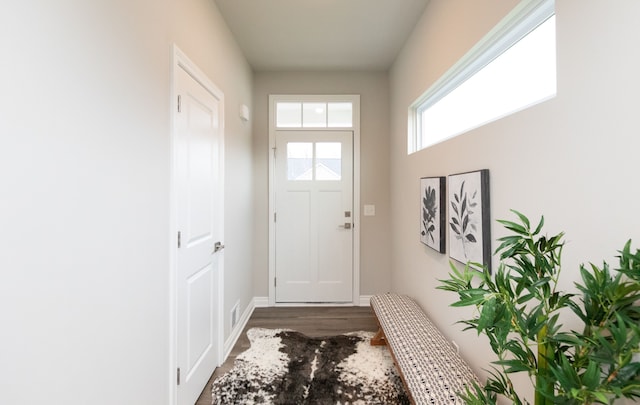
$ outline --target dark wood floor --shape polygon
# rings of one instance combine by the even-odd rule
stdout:
[[[211,384],[219,376],[223,374],[231,368],[237,355],[249,348],[249,341],[246,335],[246,331],[253,327],[293,329],[309,336],[327,336],[362,330],[367,331],[377,331],[377,323],[370,307],[271,307],[269,308],[256,308],[248,322],[242,334],[233,348],[228,359],[221,367],[217,368],[207,384],[195,405],[211,405],[212,401],[211,394]]]

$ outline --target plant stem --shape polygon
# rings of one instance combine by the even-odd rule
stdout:
[[[535,396],[535,405],[552,405],[553,403],[553,384],[549,383],[550,379],[548,378],[549,372],[549,367],[547,359],[550,354],[549,351],[552,349],[547,341],[547,326],[545,325],[538,333],[537,337],[538,347],[538,360]]]

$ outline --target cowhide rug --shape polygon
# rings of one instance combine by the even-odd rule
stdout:
[[[313,338],[294,331],[252,328],[247,333],[252,346],[236,358],[233,369],[213,382],[213,404],[314,404],[409,404],[387,348],[379,346],[370,346],[369,340],[374,334],[370,332],[359,332],[329,337]]]

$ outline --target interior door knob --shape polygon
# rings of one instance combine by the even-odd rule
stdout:
[[[219,241],[214,244],[214,248],[213,253],[216,253],[223,249],[226,246]]]
[[[352,225],[351,223],[344,223],[344,225],[341,225],[338,227],[346,229],[351,229]]]

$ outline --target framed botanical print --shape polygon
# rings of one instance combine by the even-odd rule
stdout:
[[[423,177],[420,182],[421,198],[421,222],[420,239],[422,243],[435,250],[441,253],[445,253],[446,247],[446,240],[445,236],[446,224],[445,211],[446,213],[446,197],[445,193],[446,185],[446,181],[445,177]]]
[[[448,190],[449,213],[448,217],[449,239],[449,256],[453,259],[465,264],[469,262],[477,263],[487,267],[491,272],[491,252],[489,174],[489,170],[485,169],[478,171],[449,175]]]

